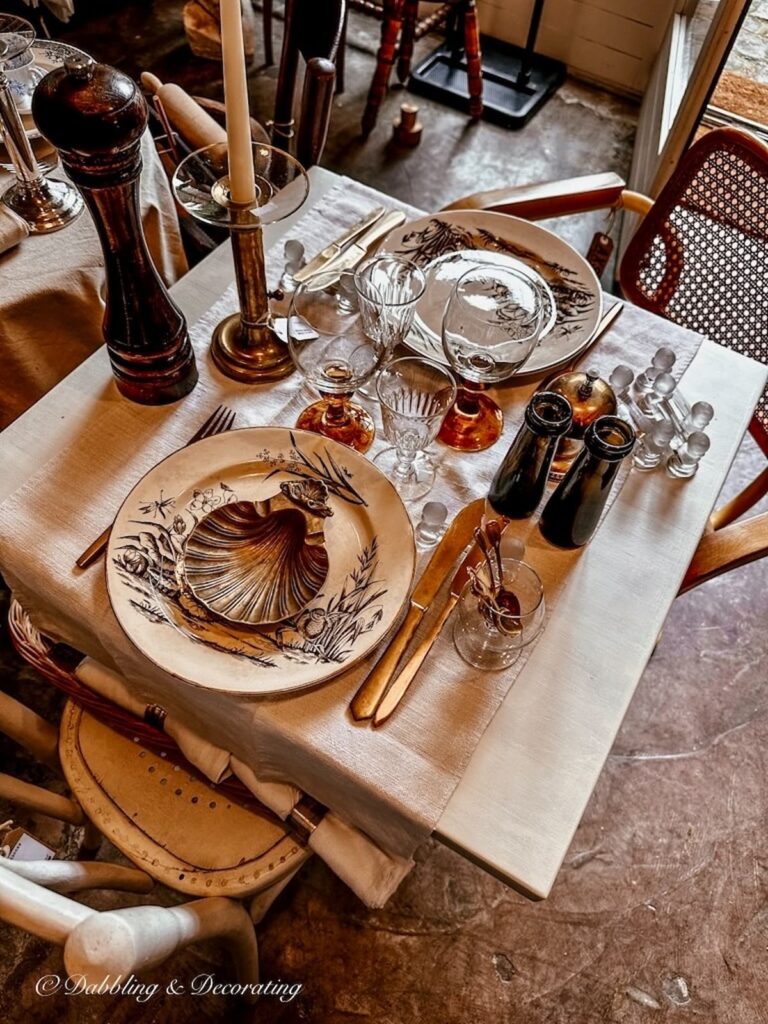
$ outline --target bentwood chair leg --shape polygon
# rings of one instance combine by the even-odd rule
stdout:
[[[464,10],[463,18],[464,28],[464,42],[467,65],[469,100],[469,112],[472,120],[479,120],[483,113],[483,104],[482,95],[483,91],[482,64],[479,39],[479,29],[476,4],[475,0],[467,0]]]
[[[736,520],[768,493],[768,466],[752,482],[732,499],[713,512],[709,521],[710,528],[716,531]]]
[[[404,14],[397,66],[397,76],[399,81],[404,84],[408,78],[410,72],[414,46],[416,27],[418,16],[418,0],[405,0]]]
[[[391,72],[395,59],[397,43],[401,28],[405,0],[385,0],[383,15],[380,47],[378,51],[376,68],[370,88],[366,106],[362,121],[362,132],[367,138],[376,124],[379,109],[387,90]]]

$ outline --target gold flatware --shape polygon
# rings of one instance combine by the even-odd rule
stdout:
[[[399,705],[407,690],[413,681],[442,629],[455,607],[465,587],[470,580],[471,573],[484,559],[484,555],[474,543],[452,579],[449,594],[437,617],[383,697],[374,715],[373,724],[375,728],[385,723]]]
[[[366,257],[371,246],[376,242],[383,238],[406,220],[406,215],[401,211],[390,211],[377,221],[374,225],[361,235],[352,244],[348,246],[337,256],[324,266],[323,272],[330,276],[324,280],[326,288],[334,282],[330,275],[335,273],[339,277],[343,271],[353,269]]]
[[[359,721],[372,718],[407,646],[414,635],[427,609],[440,589],[456,559],[472,540],[473,532],[481,521],[484,507],[484,499],[480,498],[465,506],[454,519],[439,544],[411,595],[407,614],[378,663],[363,682],[349,705],[354,718]]]
[[[225,432],[232,428],[236,413],[224,406],[219,406],[189,440],[185,447],[205,438]],[[105,552],[109,539],[112,526],[111,523],[93,543],[77,558],[75,563],[78,568],[85,569],[95,562]]]
[[[315,274],[324,270],[329,262],[340,255],[346,245],[352,242],[385,214],[385,207],[378,207],[371,212],[346,231],[334,241],[327,246],[293,276],[294,282],[303,283]]]

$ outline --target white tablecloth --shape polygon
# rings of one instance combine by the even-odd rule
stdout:
[[[147,662],[123,636],[109,608],[103,576],[98,568],[82,574],[72,569],[76,555],[99,533],[134,482],[166,453],[181,445],[213,407],[222,401],[238,410],[238,425],[291,424],[307,399],[294,376],[272,387],[247,388],[221,378],[205,355],[212,325],[235,304],[232,289],[192,333],[201,366],[201,383],[191,397],[173,408],[149,409],[126,404],[111,387],[103,394],[92,423],[75,446],[59,456],[0,508],[0,567],[39,628],[103,662],[116,664],[144,699],[158,701],[195,730],[251,767],[262,779],[289,780],[374,838],[385,849],[405,857],[432,830],[515,674],[473,672],[455,655],[448,635],[443,635],[401,711],[379,732],[353,722],[346,708],[365,670],[352,670],[318,690],[281,700],[246,699],[185,686]],[[445,449],[434,497],[444,500],[452,511],[483,493],[518,426],[534,383],[501,390],[506,422],[504,438],[488,452],[462,457]],[[636,309],[628,308],[588,361],[608,373],[618,361],[629,361],[640,368],[661,343],[678,350],[681,366],[689,361],[702,339]],[[368,208],[391,200],[348,180],[334,188],[292,233],[306,241],[309,255]],[[566,573],[578,554],[543,552],[542,571]],[[283,264],[278,251],[269,257],[272,280]]]

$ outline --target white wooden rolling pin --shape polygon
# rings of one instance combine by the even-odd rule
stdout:
[[[144,72],[141,76],[141,84],[150,92],[158,97],[164,108],[169,121],[189,145],[194,150],[216,143],[226,143],[227,138],[225,129],[221,126],[181,87],[172,83],[164,83],[152,73]]]

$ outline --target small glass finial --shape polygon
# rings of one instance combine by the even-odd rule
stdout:
[[[669,421],[665,420],[653,424],[636,447],[633,456],[633,462],[636,468],[642,471],[651,470],[660,464],[664,455],[669,449],[670,444],[675,432],[674,425]]]
[[[669,371],[676,361],[676,354],[670,347],[662,346],[655,353],[651,364],[656,368],[662,371]]]
[[[710,439],[703,431],[695,431],[688,436],[687,442],[667,459],[666,470],[669,475],[678,478],[687,478],[692,476],[697,472],[699,463],[710,447],[711,443]]]
[[[445,525],[448,512],[447,507],[441,502],[431,501],[426,503],[422,511],[422,517],[415,529],[415,536],[419,545],[425,547],[432,547],[438,542],[445,531]]]

